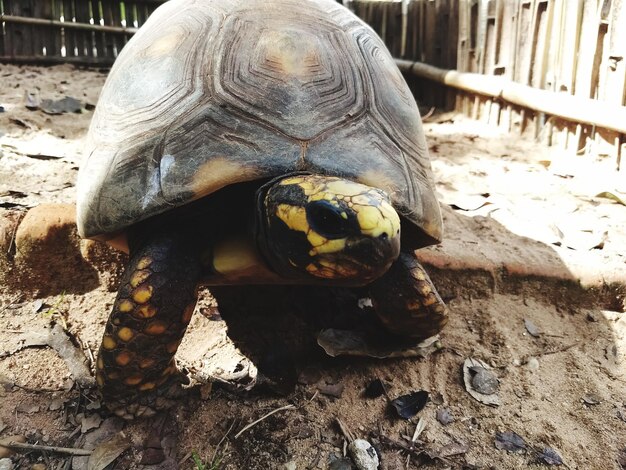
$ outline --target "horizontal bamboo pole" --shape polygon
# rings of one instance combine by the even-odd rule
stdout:
[[[114,63],[115,57],[102,57],[80,56],[67,56],[63,57],[59,55],[44,56],[40,55],[38,56],[0,56],[0,63],[11,63],[35,65],[47,65],[70,64],[90,66],[94,66],[109,67]]]
[[[100,32],[113,33],[133,34],[137,32],[139,28],[129,27],[106,26],[98,25],[93,25],[86,23],[81,23],[53,20],[49,19],[25,17],[10,15],[0,14],[0,22],[31,25],[46,26],[50,26],[59,28],[74,29],[87,30]]]
[[[404,72],[462,90],[504,100],[509,103],[559,117],[571,121],[595,126],[626,134],[626,106],[620,106],[606,102],[568,95],[535,88],[510,81],[502,77],[472,73],[465,73],[452,70],[446,70],[422,63],[396,59],[396,64]]]

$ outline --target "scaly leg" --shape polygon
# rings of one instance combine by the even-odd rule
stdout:
[[[388,330],[398,335],[412,337],[418,339],[425,339],[438,333],[443,328],[447,321],[446,307],[425,270],[419,263],[413,253],[402,252],[399,257],[385,274],[369,286],[373,305],[379,317]]]
[[[131,257],[125,273],[111,314],[107,322],[97,361],[96,379],[106,406],[120,416],[128,419],[153,414],[155,410],[165,408],[172,403],[169,399],[181,391],[180,383],[185,381],[178,371],[174,357],[192,315],[196,302],[196,287],[200,274],[200,262],[193,243],[183,237],[170,233],[165,232],[147,237],[143,243],[131,252]]]

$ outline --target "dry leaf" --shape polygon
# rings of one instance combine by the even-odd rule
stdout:
[[[125,435],[122,430],[109,440],[97,446],[89,458],[87,465],[87,470],[102,470],[105,468],[116,459],[131,445],[130,439]]]
[[[463,369],[464,384],[467,391],[470,395],[478,401],[484,404],[494,406],[500,406],[500,400],[496,392],[498,387],[493,385],[493,381],[489,376],[491,368],[487,364],[480,360],[471,358],[467,358],[464,362]],[[493,391],[493,393],[482,393],[475,388],[476,385],[484,391]],[[480,373],[480,380],[473,380]],[[493,376],[496,382],[498,379]]]

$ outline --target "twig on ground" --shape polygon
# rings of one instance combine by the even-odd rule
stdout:
[[[69,448],[52,446],[48,446],[35,444],[22,443],[11,441],[0,445],[4,447],[16,450],[38,451],[59,453],[77,456],[88,456],[92,454],[92,451],[83,449],[75,448]]]
[[[339,418],[335,418],[335,420],[346,440],[350,443],[355,440],[355,438],[353,434],[350,430]]]
[[[221,445],[230,433],[238,420],[234,419],[233,420],[231,424],[226,432],[216,446],[210,461],[211,465],[213,465],[215,461],[215,458],[219,449]]]
[[[270,416],[280,411],[291,409],[295,409],[295,406],[290,404],[291,405],[286,405],[282,407],[280,407],[268,413],[257,420],[251,423],[246,426],[235,435],[234,438],[236,439],[242,434],[260,422],[266,419]]]

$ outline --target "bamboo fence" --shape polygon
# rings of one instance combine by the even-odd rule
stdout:
[[[530,133],[548,145],[556,145],[573,154],[589,153],[611,156],[619,169],[620,160],[626,153],[626,0],[415,0],[393,1],[355,0],[348,3],[353,11],[372,26],[384,40],[406,76],[420,104],[455,108],[471,117],[521,133]]]
[[[71,62],[83,64],[110,65],[128,40],[163,0],[0,0],[0,61],[39,63],[60,63]]]
[[[572,153],[591,152],[613,156],[618,166],[621,156],[626,154],[626,0],[404,0],[398,1],[342,0],[377,31],[397,60],[420,104],[456,109],[474,118],[521,133],[531,133],[549,145],[557,145]],[[70,62],[110,66],[126,42],[163,0],[0,0],[0,61],[53,63]]]

